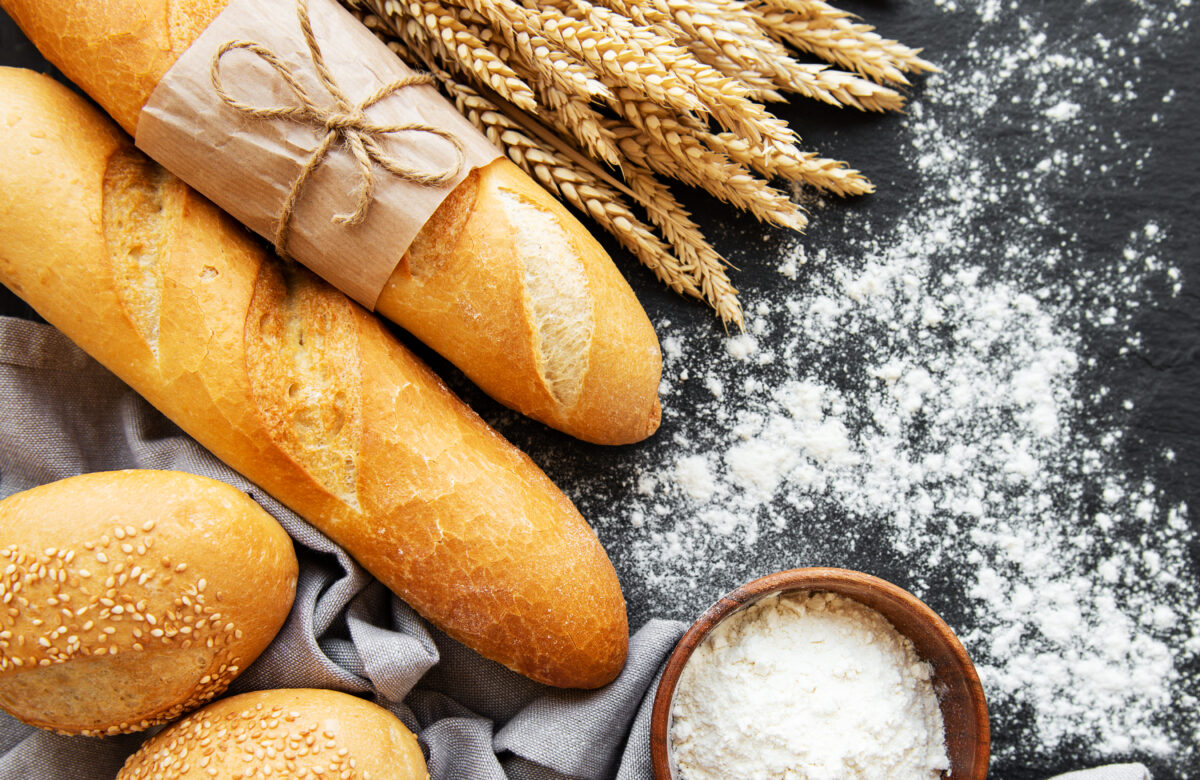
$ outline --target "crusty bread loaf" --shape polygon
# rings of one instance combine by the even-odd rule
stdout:
[[[242,694],[215,702],[155,735],[127,760],[116,780],[229,780],[246,777],[375,780],[420,780],[428,777],[423,754],[415,737],[398,718],[379,706],[349,694],[317,689],[283,689]]]
[[[67,88],[32,72],[0,68],[0,280],[214,453],[332,537],[378,578],[446,632],[483,654],[535,679],[559,686],[594,687],[612,680],[623,664],[629,634],[615,571],[591,528],[538,468],[470,411],[374,317],[303,269],[282,264],[239,225],[133,149],[124,135]]]
[[[487,393],[511,408],[584,440],[606,445],[641,441],[658,429],[661,356],[655,333],[630,288],[599,244],[563,206],[503,157],[472,175],[452,193],[401,259],[375,307],[453,362]],[[104,107],[130,134],[135,132],[141,108],[171,65],[224,7],[228,0],[111,0],[97,4],[72,0],[0,0],[44,55]]]
[[[266,647],[285,622],[295,593],[298,566],[291,540],[275,520],[245,494],[222,482],[179,472],[134,470],[85,474],[44,485],[0,500],[0,589],[8,608],[0,612],[0,706],[23,721],[62,732],[94,735],[136,731],[171,720],[219,695]]]

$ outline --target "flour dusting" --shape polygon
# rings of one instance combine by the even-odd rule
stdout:
[[[709,334],[658,322],[665,353],[663,440],[632,455],[629,497],[601,506],[578,495],[583,511],[600,526],[632,524],[638,531],[630,548],[615,555],[619,569],[654,592],[719,594],[768,571],[803,565],[857,566],[857,551],[891,562],[918,596],[966,579],[966,589],[939,607],[977,662],[993,715],[1009,738],[992,744],[996,770],[1030,765],[1051,751],[1072,751],[1081,766],[1124,757],[1154,757],[1184,774],[1200,741],[1200,614],[1189,507],[1164,494],[1151,475],[1175,456],[1162,451],[1157,464],[1128,464],[1122,455],[1128,419],[1138,399],[1113,397],[1096,354],[1127,355],[1140,347],[1134,321],[1140,308],[1178,296],[1185,281],[1159,254],[1171,237],[1172,214],[1154,214],[1133,225],[1119,245],[1097,247],[1055,212],[1064,194],[1106,185],[1114,159],[1136,172],[1155,151],[1112,132],[1103,112],[1153,109],[1152,123],[1169,114],[1173,91],[1138,79],[1138,59],[1175,44],[1189,25],[1185,3],[1129,3],[1105,36],[1073,37],[1070,30],[1045,29],[1011,3],[938,1],[945,14],[974,14],[976,38],[911,102],[900,152],[921,183],[903,219],[874,226],[867,210],[828,220],[815,200],[813,235],[775,257],[754,258],[778,274],[779,284],[748,294],[747,330],[714,349]],[[1021,143],[997,143],[996,127],[1019,129]]]

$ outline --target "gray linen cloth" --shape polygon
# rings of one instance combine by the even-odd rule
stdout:
[[[628,664],[617,681],[598,691],[558,691],[532,682],[480,656],[431,627],[317,530],[209,454],[116,378],[51,327],[23,320],[0,317],[0,497],[79,473],[129,468],[172,469],[213,477],[244,490],[275,516],[295,541],[301,568],[295,603],[285,627],[260,658],[235,681],[229,692],[285,687],[326,687],[365,696],[395,713],[420,737],[433,779],[649,778],[649,711],[660,668],[685,627],[680,623],[653,619],[632,636]],[[34,729],[0,712],[0,780],[68,780],[113,778],[126,758],[145,738],[145,734],[105,738],[65,737]]]
[[[394,712],[421,738],[433,779],[550,780],[561,778],[641,780],[651,777],[649,753],[650,708],[663,662],[686,626],[676,621],[651,620],[632,636],[627,667],[616,681],[600,691],[563,691],[540,686],[480,656],[431,627],[317,530],[209,454],[116,378],[51,327],[0,316],[0,497],[79,473],[127,468],[173,469],[213,477],[243,489],[276,517],[295,541],[301,568],[295,604],[284,628],[260,658],[233,683],[230,693],[281,687],[322,687],[363,695]],[[105,738],[65,737],[34,729],[0,712],[0,780],[68,780],[112,778],[146,734]],[[1063,775],[1053,780],[1150,780],[1144,766],[1128,764]]]

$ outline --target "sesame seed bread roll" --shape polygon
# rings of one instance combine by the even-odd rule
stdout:
[[[327,780],[423,780],[429,777],[417,738],[390,712],[370,702],[345,693],[312,689],[284,689],[247,693],[220,700],[161,731],[130,756],[118,774],[116,780],[218,780],[248,777]]]
[[[662,361],[657,336],[634,294],[603,248],[558,201],[508,160],[501,158],[473,173],[453,191],[401,258],[376,303],[376,311],[400,325],[451,361],[487,393],[509,407],[578,438],[594,443],[615,445],[640,441],[656,431],[660,420],[658,393]],[[0,0],[1,4],[45,56],[105,108],[128,133],[135,133],[141,109],[164,74],[225,6],[228,0]]]
[[[0,500],[0,663],[0,706],[26,723],[68,734],[100,735],[138,731],[175,718],[220,694],[266,647],[284,623],[293,602],[299,566],[289,537],[274,519],[245,494],[222,482],[179,472],[134,470],[85,474],[36,487]]]
[[[617,576],[594,531],[538,467],[467,408],[372,315],[302,268],[284,263],[226,215],[131,147],[127,138],[81,98],[48,77],[17,69],[0,69],[0,281],[213,453],[319,528],[426,618],[474,650],[540,682],[566,687],[597,687],[611,681],[623,666],[628,640],[626,612]]]

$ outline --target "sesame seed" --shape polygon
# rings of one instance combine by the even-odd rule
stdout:
[[[124,527],[126,535],[131,538],[136,536],[137,532],[135,528],[130,525]]]
[[[125,543],[120,546],[123,552],[128,555],[132,554],[133,550],[133,546],[129,543]]]
[[[112,534],[119,540],[123,540],[126,535],[124,529],[119,526],[116,526]]]
[[[187,563],[180,563],[175,567],[174,571],[177,573],[182,573],[186,571],[187,567]]]
[[[86,569],[80,569],[77,571],[77,575],[82,578],[86,579],[91,577],[91,572]]]
[[[106,554],[101,551],[96,553],[96,558],[100,563],[104,564],[108,563],[108,558]]]
[[[148,532],[152,530],[155,526],[155,521],[151,519],[146,521],[142,526],[142,530]]]

